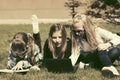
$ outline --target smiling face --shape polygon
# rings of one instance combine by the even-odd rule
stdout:
[[[83,37],[83,36],[85,32],[83,25],[83,23],[81,22],[75,22],[77,23],[73,23],[73,30],[72,30],[76,36],[78,36]]]
[[[52,36],[52,40],[56,47],[60,47],[62,44],[62,35],[60,30],[55,32],[54,32]]]

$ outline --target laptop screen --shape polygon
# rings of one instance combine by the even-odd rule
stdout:
[[[71,61],[71,59],[45,59],[45,66],[48,70],[50,72],[72,72],[73,71],[73,67]]]

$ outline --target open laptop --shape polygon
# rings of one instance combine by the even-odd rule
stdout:
[[[50,72],[59,72],[57,73],[66,72],[73,72],[73,67],[71,61],[71,59],[45,59],[45,66],[48,70]]]

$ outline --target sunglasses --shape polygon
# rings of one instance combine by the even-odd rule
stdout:
[[[82,33],[86,30],[71,30],[75,33]]]

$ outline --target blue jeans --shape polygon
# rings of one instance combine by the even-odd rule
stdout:
[[[97,50],[93,52],[81,52],[81,53],[78,59],[76,64],[80,62],[81,61],[85,63],[90,63],[90,62],[94,63],[94,67],[97,68],[102,68],[104,66],[109,66],[113,65],[113,63],[118,57],[119,59],[120,53],[120,49],[116,47],[113,48],[108,51],[107,50],[99,51]]]

